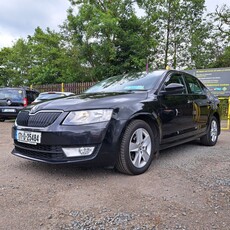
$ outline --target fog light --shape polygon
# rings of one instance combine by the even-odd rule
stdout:
[[[95,148],[96,147],[81,147],[79,148],[62,148],[62,149],[67,157],[73,157],[88,156],[92,154]]]

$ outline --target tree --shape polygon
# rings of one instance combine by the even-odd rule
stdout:
[[[35,31],[34,35],[28,37],[28,42],[27,44],[30,51],[29,53],[31,62],[30,65],[30,71],[29,82],[32,84],[39,84],[58,83],[62,82],[63,79],[67,80],[68,79],[65,75],[63,69],[64,60],[65,60],[64,54],[64,50],[62,47],[62,42],[60,34],[52,31],[48,28],[45,33],[41,28],[37,27]]]
[[[9,80],[11,77],[13,72],[11,68],[8,68],[8,67],[10,63],[10,57],[9,59],[11,52],[11,48],[3,48],[0,52],[0,86],[8,86],[9,84]]]
[[[24,85],[28,84],[28,80],[29,70],[30,61],[28,57],[28,49],[25,40],[21,39],[18,39],[14,45],[10,48],[3,48],[0,53],[1,58],[0,62],[1,70],[0,68],[1,80],[1,84],[5,86],[15,86]]]
[[[222,7],[217,6],[215,12],[210,14],[210,19],[213,25],[213,29],[212,30],[213,34],[212,41],[214,41],[213,48],[214,46],[213,55],[214,53],[213,62],[208,66],[211,67],[217,67],[215,68],[222,67],[229,67],[230,65],[230,8],[226,5],[220,6]]]
[[[230,46],[229,46],[227,47],[226,47],[223,53],[224,54],[219,55],[213,63],[208,66],[211,68],[215,68],[230,67]]]
[[[168,64],[175,68],[187,66],[192,62],[190,52],[189,54],[189,49],[192,45],[192,36],[197,27],[202,21],[202,17],[204,9],[204,0],[139,0],[138,3],[139,7],[145,10],[146,14],[145,17],[149,19],[153,25],[159,28],[159,29],[155,36],[158,40],[158,45],[155,53],[152,59],[155,59],[156,65],[165,68]]]
[[[146,60],[151,51],[151,48],[154,44],[153,39],[140,18],[137,17],[135,13],[134,1],[130,0],[120,0],[112,1],[108,0],[102,1],[90,1],[83,0],[75,1],[71,1],[72,5],[78,7],[78,13],[76,16],[73,10],[70,10],[68,14],[68,21],[64,24],[65,31],[72,31],[69,33],[65,33],[71,36],[70,44],[78,49],[81,66],[88,70],[85,77],[95,80],[122,73],[133,71],[140,71],[145,70]]]
[[[224,4],[225,5],[221,6],[222,7],[217,6],[215,12],[210,14],[215,24],[216,28],[219,32],[220,36],[221,36],[229,41],[230,41],[230,7]]]
[[[175,68],[201,68],[229,66],[230,28],[230,10],[228,6],[217,7],[214,13],[204,17],[204,0],[97,0],[69,0],[73,6],[68,10],[67,19],[63,24],[59,33],[52,31],[48,28],[44,31],[40,28],[36,28],[34,34],[24,39],[17,40],[13,47],[0,49],[0,85],[19,85],[42,84],[81,81],[96,81],[114,75],[130,72],[137,72],[145,70],[146,62],[150,65],[150,69],[157,68],[165,68],[168,64]],[[141,10],[142,14],[137,13]]]

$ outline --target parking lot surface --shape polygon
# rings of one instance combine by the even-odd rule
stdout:
[[[135,230],[146,229],[202,229],[206,230],[213,229],[230,230],[230,131],[221,132],[217,145],[213,147],[205,147],[196,142],[186,144],[160,152],[159,158],[155,159],[147,172],[138,176],[130,176],[122,174],[110,169],[96,168],[80,168],[74,165],[50,165],[29,161],[12,155],[13,143],[11,136],[12,121],[7,121],[0,124],[0,230],[53,229],[131,229]]]

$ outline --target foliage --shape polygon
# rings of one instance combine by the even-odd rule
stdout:
[[[228,67],[230,66],[230,46],[229,46],[224,49],[224,53],[220,55],[217,57],[215,62],[209,65],[211,66],[208,67],[213,68]]]
[[[68,21],[65,25],[66,30],[71,31],[72,44],[79,47],[79,57],[81,61],[81,65],[89,68],[91,70],[88,73],[92,79],[99,79],[118,74],[133,71],[141,71],[145,68],[146,60],[155,44],[155,41],[148,29],[146,29],[146,25],[135,13],[134,1],[129,0],[105,1],[77,1],[70,1],[78,7],[78,14],[74,16],[74,11],[69,10],[68,17]]]
[[[28,36],[27,40],[20,39],[15,43],[13,47],[9,48],[5,48],[1,50],[0,55],[0,64],[2,68],[0,70],[1,77],[0,84],[6,86],[38,84],[60,83],[63,82],[71,82],[75,81],[74,77],[71,63],[73,63],[73,56],[74,49],[70,51],[64,47],[63,40],[60,34],[52,31],[48,27],[45,33],[40,27],[36,28],[33,36]]]
[[[0,86],[60,83],[88,81],[97,81],[113,75],[130,72],[145,71],[147,61],[150,68],[165,68],[168,64],[174,68],[194,68],[225,67],[230,66],[230,35],[230,10],[227,5],[217,6],[216,11],[206,16],[204,0],[97,0],[70,0],[71,6],[67,13],[67,20],[60,26],[61,30],[57,32],[51,31],[48,27],[45,32],[37,26],[33,34],[24,39],[18,39],[13,46],[0,49]]]
[[[11,86],[26,85],[28,82],[28,78],[29,74],[28,74],[30,66],[30,61],[27,57],[28,53],[28,48],[24,40],[23,39],[19,39],[11,48],[3,48],[0,53],[0,77],[1,75],[0,81],[0,85],[7,86]]]
[[[193,35],[195,32],[197,27],[201,22],[204,9],[204,0],[189,0],[185,1],[177,0],[154,0],[142,1],[138,1],[140,7],[146,11],[146,16],[151,22],[151,23],[156,25],[159,29],[158,33],[154,35],[158,37],[159,44],[156,51],[154,55],[155,63],[156,67],[160,66],[165,68],[168,65],[172,66],[173,68],[186,66],[191,63],[191,54],[189,50],[193,45]],[[154,13],[154,18],[153,15],[153,11]]]
[[[227,5],[223,5],[222,7],[217,6],[215,12],[210,14],[213,26],[212,30],[213,34],[212,38],[214,50],[213,51],[214,56],[213,60],[214,61],[209,64],[209,67],[229,67],[230,65],[230,9]]]
[[[215,12],[210,14],[215,24],[216,30],[220,31],[219,32],[219,35],[223,37],[221,38],[228,39],[226,40],[230,41],[230,7],[224,4],[223,6],[217,6]]]

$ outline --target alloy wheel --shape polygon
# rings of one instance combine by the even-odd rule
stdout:
[[[149,133],[143,128],[140,128],[136,130],[131,137],[129,145],[129,153],[130,159],[133,165],[138,168],[141,168],[145,166],[149,160],[151,153],[152,149],[151,142],[151,138]]]
[[[212,142],[215,142],[217,138],[218,134],[218,128],[217,124],[215,120],[212,120],[210,130],[210,134]]]

